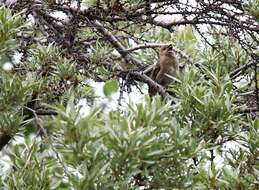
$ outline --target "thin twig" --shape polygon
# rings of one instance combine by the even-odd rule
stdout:
[[[259,108],[255,107],[250,107],[252,108],[245,108],[237,110],[236,113],[240,113],[243,114],[248,113],[252,113],[255,112],[253,113],[259,112]]]
[[[65,173],[69,179],[70,177],[70,176],[63,161],[59,155],[59,154],[56,150],[52,142],[51,143],[51,139],[47,133],[47,132],[43,126],[43,122],[41,118],[39,118],[35,110],[32,109],[26,106],[22,106],[26,109],[32,112],[35,118],[35,121],[40,132],[42,132],[45,137],[48,141],[52,149],[56,156],[56,157],[63,168]]]
[[[246,69],[252,65],[253,65],[253,62],[250,62],[246,64],[241,66],[241,67],[238,68],[231,72],[230,71],[230,76],[232,79],[237,77],[237,74],[239,74],[239,72],[246,70]]]
[[[127,49],[123,52],[127,52],[127,53],[141,49],[152,48],[160,47],[168,45],[171,45],[168,43],[164,44],[158,43],[160,44],[156,43],[149,43],[147,44],[143,44],[130,48]],[[181,50],[179,48],[173,47],[172,49],[177,53],[183,58],[187,60],[190,64],[194,65],[194,62],[191,57]]]

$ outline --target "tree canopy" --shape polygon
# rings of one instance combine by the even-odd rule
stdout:
[[[251,0],[123,0],[1,0],[0,6],[0,189],[169,189],[259,189],[259,68],[259,0]],[[172,44],[180,65],[179,77],[166,89],[149,77],[152,66],[158,62],[159,47],[167,44]],[[147,86],[157,89],[158,94],[151,98],[147,92]],[[101,89],[103,96],[97,94]]]

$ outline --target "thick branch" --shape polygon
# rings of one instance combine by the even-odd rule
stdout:
[[[95,21],[92,23],[98,31],[99,32],[112,44],[115,49],[119,52],[126,62],[126,63],[135,65],[140,66],[144,66],[144,64],[138,60],[136,59],[127,52],[126,53],[126,48],[122,45],[114,35],[106,29],[104,27],[99,21]]]
[[[50,110],[38,109],[35,111],[37,115],[57,115],[58,113],[54,110]]]
[[[122,72],[118,75],[121,76],[123,78],[125,78],[128,74],[130,78],[131,77],[135,80],[141,81],[146,83],[157,91],[162,97],[162,98],[166,100],[170,98],[170,96],[167,92],[165,88],[156,82],[154,81],[149,77],[143,73],[141,72],[134,71],[130,72]]]

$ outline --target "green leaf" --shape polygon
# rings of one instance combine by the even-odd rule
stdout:
[[[103,88],[103,93],[106,95],[104,96],[109,96],[113,93],[117,91],[119,87],[118,82],[115,80],[110,80],[106,82]]]
[[[95,0],[86,0],[86,4],[89,6],[93,6],[97,4],[97,1]]]

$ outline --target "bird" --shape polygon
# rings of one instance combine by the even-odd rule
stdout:
[[[179,70],[179,65],[175,55],[175,53],[173,49],[172,44],[168,45],[165,45],[161,47],[160,52],[159,59],[158,63],[153,66],[150,76],[150,78],[156,82],[161,85],[165,88],[167,88],[169,84],[174,80],[167,75],[169,75],[177,78]],[[157,91],[155,88],[149,85],[149,94],[151,97],[155,95],[156,95]]]

